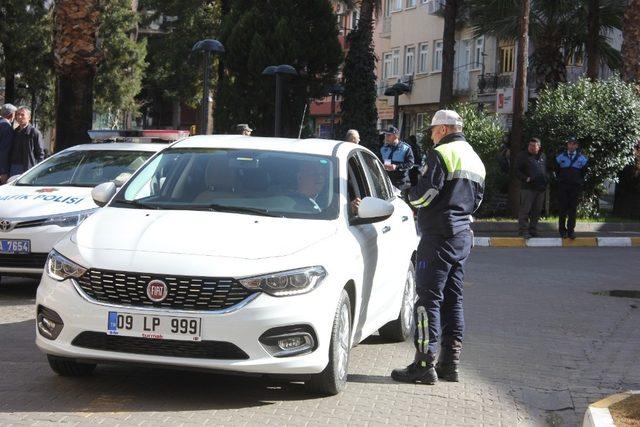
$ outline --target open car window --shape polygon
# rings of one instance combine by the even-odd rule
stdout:
[[[330,219],[337,217],[339,198],[339,186],[337,160],[330,157],[287,152],[247,149],[175,148],[163,151],[133,177],[113,201],[112,206],[136,208],[194,210],[208,210],[295,218]]]
[[[106,150],[100,151],[86,150],[88,151],[73,151],[63,152],[44,161],[25,173],[17,180],[15,185],[22,186],[59,186],[92,187],[104,182],[115,181],[120,185],[147,161],[146,160],[154,153],[143,151]]]

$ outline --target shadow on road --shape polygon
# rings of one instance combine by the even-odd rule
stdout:
[[[34,342],[34,320],[0,325],[0,341],[3,345],[0,354],[0,378],[4,378],[0,385],[0,412],[75,412],[172,411],[235,409],[268,405],[278,401],[291,401],[312,399],[318,397],[305,392],[303,384],[284,382],[262,378],[221,375],[198,372],[186,372],[167,369],[100,365],[92,376],[83,378],[66,378],[58,376],[50,370],[45,355],[38,350]]]

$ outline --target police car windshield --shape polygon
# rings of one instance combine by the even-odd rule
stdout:
[[[153,152],[114,150],[97,151],[93,150],[79,151],[74,150],[61,153],[42,162],[21,176],[15,185],[22,186],[58,186],[91,187],[109,181],[124,182],[129,177],[153,154]]]
[[[286,152],[245,149],[174,148],[163,151],[133,177],[111,203],[112,206],[131,208],[203,210],[293,218],[332,219],[337,217],[339,198],[339,181],[337,177],[337,161],[329,157]]]

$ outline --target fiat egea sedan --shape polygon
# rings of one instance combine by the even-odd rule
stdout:
[[[88,375],[100,363],[137,363],[276,376],[303,381],[314,393],[337,394],[346,384],[350,348],[375,332],[391,340],[406,340],[411,334],[415,293],[413,259],[417,238],[412,212],[393,188],[379,160],[368,150],[356,144],[322,140],[295,140],[233,136],[196,136],[177,142],[150,159],[118,192],[112,183],[100,184],[91,193],[97,204],[104,206],[56,245],[49,256],[37,295],[37,345],[47,355],[52,370],[66,376]],[[362,199],[357,210],[351,201]]]

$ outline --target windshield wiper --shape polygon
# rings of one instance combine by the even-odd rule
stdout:
[[[127,205],[132,206],[139,209],[160,209],[160,207],[156,205],[155,206],[146,204],[137,200],[132,200],[121,199],[117,200],[114,200],[115,203],[119,203]]]
[[[276,215],[269,212],[263,209],[247,207],[236,206],[232,206],[217,204],[209,204],[204,206],[204,207],[214,211],[225,212],[245,213],[250,214],[262,216],[273,217],[280,217],[280,215]]]

